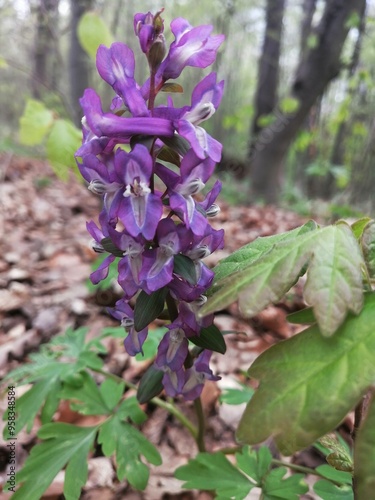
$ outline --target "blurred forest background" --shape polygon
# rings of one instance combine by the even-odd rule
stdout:
[[[74,163],[68,145],[70,140],[79,144],[81,111],[77,101],[87,86],[95,87],[108,106],[113,91],[96,74],[94,54],[88,55],[90,48],[83,49],[80,41],[101,38],[107,44],[114,40],[126,42],[139,54],[133,30],[133,15],[137,12],[157,11],[163,6],[166,29],[173,17],[186,17],[192,25],[213,24],[215,33],[225,33],[226,41],[213,68],[226,83],[222,105],[209,125],[211,133],[224,144],[224,156],[219,171],[225,182],[224,195],[238,203],[280,203],[306,214],[314,207],[343,217],[357,214],[356,210],[372,212],[374,208],[375,160],[375,0],[211,0],[192,1],[120,0],[0,0],[0,151],[31,155],[48,154],[53,164],[53,154],[59,147],[66,148],[68,161]],[[181,82],[186,95],[173,97],[176,105],[184,105],[195,85],[210,69],[188,68]],[[136,76],[140,84],[147,78],[145,61],[139,59]],[[89,15],[91,20],[83,36],[79,34],[82,16]],[[173,41],[167,28],[167,42]]]

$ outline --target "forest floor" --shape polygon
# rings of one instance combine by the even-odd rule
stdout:
[[[118,298],[119,290],[115,287],[108,291],[91,292],[86,283],[97,255],[88,246],[89,238],[85,227],[86,221],[96,218],[99,208],[99,200],[75,179],[65,182],[58,180],[44,161],[5,155],[0,158],[1,203],[0,302],[0,378],[4,377],[9,371],[28,361],[28,356],[55,335],[63,332],[69,327],[89,326],[88,338],[94,338],[106,326],[119,326],[107,314],[104,308]],[[256,357],[271,345],[294,334],[298,330],[285,319],[288,313],[301,309],[304,305],[301,292],[301,286],[297,284],[282,302],[268,308],[253,319],[247,320],[240,317],[236,303],[217,315],[216,323],[221,329],[242,332],[226,336],[227,352],[224,356],[215,353],[212,362],[213,371],[222,377],[218,383],[211,382],[206,385],[202,397],[204,411],[207,417],[206,447],[210,451],[235,445],[234,432],[245,406],[220,403],[220,395],[225,388],[232,387],[244,380],[244,374]],[[133,491],[126,483],[117,481],[111,459],[94,455],[89,460],[89,478],[81,499],[122,499],[139,500],[212,498],[206,493],[181,490],[181,482],[173,478],[173,471],[197,453],[195,442],[187,431],[163,409],[148,404],[144,409],[150,417],[142,428],[145,435],[158,447],[163,459],[163,466],[152,467],[149,485],[144,492]],[[260,236],[265,236],[289,230],[304,223],[305,219],[291,212],[268,206],[231,206],[221,203],[221,212],[214,220],[215,228],[225,228],[226,247],[209,258],[208,265],[212,266],[236,249]],[[127,355],[120,339],[107,338],[108,355],[105,359],[105,369],[136,383],[147,368],[148,362],[137,362]],[[22,466],[31,448],[37,441],[36,433],[41,424],[37,417],[30,433],[21,432],[18,439],[18,467]],[[55,417],[56,421],[87,425],[95,423],[93,417],[81,416],[62,403]],[[63,476],[61,472],[42,498],[52,500],[62,498]],[[312,467],[320,463],[311,451],[292,458],[297,463]],[[5,448],[0,446],[0,484],[5,482]],[[192,405],[180,403],[181,410],[194,421],[195,417]],[[26,390],[22,385],[17,390],[18,397]],[[0,412],[4,410],[5,400],[0,403]],[[0,499],[10,497],[0,492]],[[302,498],[315,498],[312,493]]]

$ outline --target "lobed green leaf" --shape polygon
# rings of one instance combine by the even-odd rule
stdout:
[[[32,99],[27,99],[26,106],[24,112],[20,119],[20,130],[19,135],[21,144],[31,146],[41,144],[53,124],[54,119],[53,112],[47,108],[45,106],[42,102]]]
[[[366,294],[364,308],[358,316],[349,315],[345,322],[338,330],[335,336],[327,338],[320,334],[318,326],[313,326],[291,338],[270,348],[257,358],[249,370],[249,375],[254,378],[260,380],[260,386],[248,404],[239,426],[237,435],[240,440],[249,444],[260,443],[272,435],[282,453],[288,455],[308,446],[321,436],[334,429],[357,403],[367,389],[375,381],[375,365],[374,361],[375,343],[375,293]]]

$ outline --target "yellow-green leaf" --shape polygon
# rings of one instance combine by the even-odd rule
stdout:
[[[20,130],[19,135],[20,141],[23,145],[30,146],[41,144],[52,125],[54,119],[53,112],[47,108],[43,103],[34,99],[27,99],[26,106],[24,112],[20,119]]]
[[[105,21],[95,12],[86,12],[81,18],[78,25],[77,33],[80,44],[91,58],[95,59],[97,50],[100,44],[108,46],[113,42],[113,37]]]
[[[48,137],[46,147],[47,157],[51,165],[57,176],[64,180],[68,180],[69,172],[73,169],[76,173],[77,169],[74,157],[75,152],[81,144],[82,138],[81,131],[76,128],[70,121],[60,119],[55,121]]]

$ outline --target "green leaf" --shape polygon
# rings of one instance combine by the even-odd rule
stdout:
[[[226,346],[224,338],[220,330],[214,325],[210,325],[209,327],[203,328],[200,331],[200,335],[193,337],[189,337],[189,341],[191,341],[194,345],[223,354],[225,354],[226,350]]]
[[[339,483],[352,485],[352,474],[348,472],[345,472],[341,470],[338,470],[328,464],[324,464],[319,466],[315,469],[319,474],[323,476],[327,479],[334,482]]]
[[[194,262],[190,258],[186,256],[181,254],[174,255],[174,267],[173,272],[179,275],[185,279],[188,283],[192,285],[196,285],[197,281],[197,274]]]
[[[291,338],[270,348],[258,357],[249,370],[249,375],[254,378],[260,380],[260,385],[247,407],[240,423],[237,434],[240,441],[250,444],[262,442],[272,435],[282,453],[287,455],[308,446],[321,436],[336,428],[349,411],[356,405],[369,385],[373,384],[375,377],[375,365],[373,359],[375,348],[375,293],[366,294],[364,309],[358,316],[350,315],[334,336],[329,338],[322,337],[317,326],[313,326]]]
[[[363,231],[367,225],[372,219],[368,217],[364,217],[360,219],[359,219],[352,224],[351,228],[355,237],[359,240],[362,235]]]
[[[153,445],[135,428],[126,422],[121,421],[117,414],[102,424],[99,432],[98,441],[102,446],[103,452],[106,456],[110,456],[116,452],[117,473],[118,479],[121,481],[126,477],[130,484],[138,489],[144,489],[147,485],[149,474],[149,468],[139,459],[142,455],[151,463],[155,465],[161,465],[161,459],[160,455]]]
[[[20,141],[22,145],[32,146],[41,144],[52,125],[54,120],[53,112],[45,107],[45,106],[42,102],[32,99],[27,99],[25,110],[20,119]]]
[[[268,447],[262,446],[257,450],[252,449],[248,446],[244,446],[241,451],[241,453],[236,453],[236,460],[239,468],[256,482],[259,487],[261,487],[264,479],[270,468],[272,461],[272,455]]]
[[[183,88],[180,84],[174,83],[166,83],[162,86],[161,91],[162,92],[178,93],[182,93],[184,92]]]
[[[349,485],[336,486],[333,483],[326,480],[319,480],[314,484],[313,488],[315,493],[323,500],[354,500],[354,497],[352,487]]]
[[[366,417],[359,430],[355,440],[354,453],[354,461],[355,465],[354,474],[358,499],[369,499],[373,497],[375,489],[375,398],[374,395],[368,408]]]
[[[103,238],[100,242],[104,249],[108,252],[116,256],[117,257],[123,257],[124,255],[124,251],[115,246],[115,245],[111,239],[112,238],[107,237]]]
[[[254,393],[254,389],[241,383],[241,388],[237,389],[237,388],[225,388],[220,396],[220,402],[225,403],[231,405],[237,405],[249,402]]]
[[[144,374],[141,379],[138,388],[137,393],[137,397],[138,401],[142,404],[150,401],[153,397],[157,396],[162,392],[163,388],[162,379],[164,375],[163,371],[155,367],[155,365],[151,365]]]
[[[72,459],[74,467],[68,467],[66,471],[64,492],[68,500],[78,500],[80,496],[80,489],[87,481],[87,455],[92,446],[98,427],[79,427],[64,423],[50,423],[42,426],[38,433],[38,437],[45,440],[32,448],[31,452],[25,463],[24,467],[17,473],[17,481],[23,484],[12,497],[16,500],[39,500],[56,475]]]
[[[149,295],[142,290],[138,296],[136,300],[134,311],[134,324],[135,330],[139,332],[145,328],[161,314],[164,308],[165,299],[168,291],[166,287],[165,287],[154,292]]]
[[[367,268],[370,278],[375,278],[375,221],[370,221],[366,226],[363,231],[363,233],[360,240],[363,253],[366,262]]]
[[[160,160],[170,163],[179,167],[181,162],[179,154],[175,151],[169,147],[165,146],[163,146],[159,151],[157,154],[157,158]]]
[[[254,316],[271,303],[280,300],[304,271],[304,267],[309,263],[308,276],[304,292],[305,299],[312,307],[322,334],[326,336],[332,335],[345,318],[349,310],[358,314],[363,305],[362,271],[364,261],[358,244],[349,226],[343,222],[320,229],[314,229],[314,226],[303,226],[299,232],[284,233],[284,239],[261,241],[257,240],[237,253],[236,261],[224,259],[225,270],[220,272],[219,266],[210,297],[200,311],[200,317],[221,309],[238,298],[241,313],[247,317]]]
[[[300,102],[298,99],[291,97],[287,97],[283,99],[282,99],[280,103],[280,109],[283,113],[287,114],[291,114],[297,112],[300,106]]]
[[[107,46],[111,45],[113,38],[111,33],[105,21],[95,12],[86,12],[81,18],[78,25],[77,32],[78,38],[81,45],[88,55],[95,60],[97,50],[100,44],[103,44]]]
[[[129,419],[138,425],[142,424],[147,419],[147,415],[141,409],[135,395],[124,400],[120,405],[117,411],[118,418],[121,420],[125,420]]]
[[[73,410],[85,415],[103,415],[110,414],[113,408],[113,402],[116,400],[115,406],[119,400],[118,396],[120,392],[123,393],[124,386],[115,382],[109,382],[107,381],[104,389],[99,389],[93,377],[88,372],[82,372],[82,385],[78,387],[74,385],[64,384],[63,388],[60,393],[59,398],[67,400],[73,400],[70,405]],[[110,395],[103,396],[103,392],[109,384],[116,395],[108,396]],[[109,401],[109,406],[106,402]],[[114,387],[116,384],[118,387]]]
[[[219,496],[230,499],[241,500],[246,496],[254,485],[233,465],[229,461],[222,453],[199,453],[195,459],[189,460],[188,464],[178,468],[175,472],[175,477],[180,480],[185,481],[183,488],[203,490],[215,490]]]
[[[297,500],[301,498],[301,495],[305,494],[309,489],[307,485],[304,481],[304,476],[301,474],[294,474],[285,478],[284,477],[287,472],[287,468],[283,467],[279,467],[270,471],[267,475],[263,483],[262,488],[264,500],[274,500],[278,499],[293,500]]]
[[[69,171],[73,170],[81,180],[74,158],[75,153],[82,141],[82,133],[70,121],[59,119],[54,122],[47,140],[46,149],[47,157],[50,164],[57,176],[63,180],[67,180],[69,175]]]
[[[300,235],[317,229],[316,223],[314,221],[310,221],[303,226],[287,232],[266,237],[258,237],[252,242],[239,249],[226,258],[220,261],[218,265],[214,268],[215,274],[215,280],[210,292],[210,296],[215,289],[220,287],[220,283],[221,281],[237,272],[240,272],[250,266],[273,249],[275,245],[284,241],[293,240]]]
[[[138,353],[134,358],[138,361],[146,360],[154,358],[157,352],[157,349],[162,338],[166,334],[167,329],[163,327],[158,329],[150,330],[146,339],[142,347],[144,353]]]
[[[309,307],[302,310],[287,315],[287,321],[293,324],[312,324],[316,323],[316,319],[313,312],[313,307]]]
[[[99,389],[101,395],[104,402],[107,408],[112,412],[120,401],[124,393],[125,383],[117,382],[107,377],[102,383]]]

